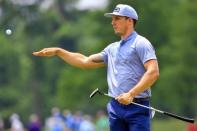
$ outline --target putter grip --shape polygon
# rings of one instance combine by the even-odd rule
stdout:
[[[180,120],[185,121],[190,123],[194,123],[194,119],[182,117],[183,116],[179,116],[172,113],[167,112],[163,112],[163,114],[176,118]]]

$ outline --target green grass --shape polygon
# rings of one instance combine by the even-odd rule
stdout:
[[[150,131],[187,131],[187,123],[177,120],[172,119],[166,120],[156,120],[156,119],[152,121],[152,130]]]

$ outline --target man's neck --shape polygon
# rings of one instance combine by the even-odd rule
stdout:
[[[127,39],[130,34],[134,32],[134,29],[129,29],[125,34],[121,36],[122,41],[123,40]]]

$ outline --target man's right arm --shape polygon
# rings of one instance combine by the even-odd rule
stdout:
[[[57,55],[58,56],[66,62],[71,65],[77,67],[86,69],[91,68],[96,68],[103,67],[105,65],[103,60],[102,59],[101,55],[99,54],[100,53],[91,55],[88,57],[82,54],[78,53],[70,52],[61,48],[57,48],[55,47],[53,48],[45,48],[40,51],[32,53],[34,54],[32,55],[39,56],[53,56]]]

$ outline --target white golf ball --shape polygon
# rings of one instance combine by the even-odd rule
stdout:
[[[12,34],[12,30],[10,29],[6,29],[5,33],[8,35],[11,35]]]

